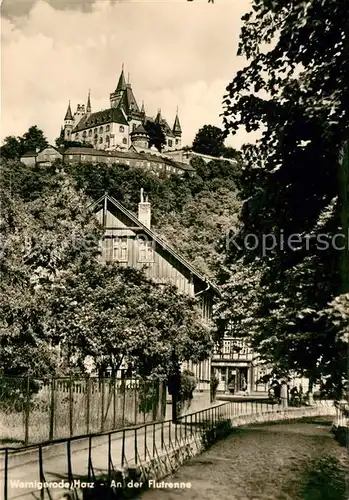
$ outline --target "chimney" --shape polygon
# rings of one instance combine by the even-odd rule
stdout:
[[[144,198],[144,192],[143,188],[141,188],[140,197],[140,202],[138,205],[138,220],[144,225],[148,228],[150,229],[151,225],[151,206],[148,200],[148,197]]]

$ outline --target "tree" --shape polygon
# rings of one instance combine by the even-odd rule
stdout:
[[[41,150],[48,146],[48,142],[42,130],[41,130],[35,125],[31,126],[21,139],[22,146],[23,152],[30,151],[34,151],[37,149]]]
[[[63,172],[57,171],[55,189],[25,203],[14,190],[8,191],[6,183],[2,190],[2,250],[0,258],[1,289],[0,319],[0,368],[2,372],[13,374],[29,373],[39,376],[49,372],[53,373],[57,371],[58,356],[53,347],[56,343],[55,332],[48,327],[50,315],[50,300],[59,280],[60,284],[72,274],[76,274],[82,265],[96,256],[100,234],[96,218],[89,208],[90,203],[82,194],[75,191],[71,179]]]
[[[4,144],[0,149],[0,156],[4,159],[18,159],[21,157],[22,153],[22,148],[20,138],[17,138],[13,136],[7,136],[4,140]]]
[[[313,380],[326,376],[339,390],[346,371],[344,344],[323,319],[322,312],[339,291],[340,272],[339,259],[349,259],[348,249],[336,250],[331,242],[334,235],[343,233],[343,209],[348,191],[348,187],[343,188],[343,175],[339,175],[339,151],[348,137],[349,122],[348,115],[349,67],[347,57],[349,38],[349,14],[347,8],[334,0],[302,2],[254,0],[251,11],[243,17],[244,23],[240,37],[239,54],[247,58],[248,64],[228,86],[224,102],[224,120],[227,131],[235,133],[240,126],[245,126],[247,131],[262,130],[262,136],[256,145],[248,145],[243,148],[246,167],[241,180],[242,198],[246,200],[242,212],[243,227],[237,238],[238,248],[234,245],[228,253],[227,263],[232,266],[241,258],[245,266],[257,267],[261,273],[257,281],[256,291],[257,309],[253,319],[252,342],[262,355],[270,360],[279,371],[295,370],[301,374],[305,373]],[[330,242],[326,249],[318,244],[320,234],[325,234]],[[252,235],[258,242],[257,246],[246,245],[247,235]],[[298,236],[298,244],[282,244],[294,236]],[[266,235],[275,245],[266,251]]]
[[[60,136],[56,138],[55,143],[58,148],[66,149],[70,147],[82,147],[93,148],[93,144],[89,142],[72,141],[66,140],[64,138],[64,132],[62,128]]]
[[[5,159],[19,159],[25,152],[32,151],[41,150],[45,148],[48,144],[47,140],[44,135],[43,131],[39,129],[36,125],[30,127],[26,133],[21,137],[8,136],[4,140],[4,144],[1,148],[1,156]]]
[[[149,279],[140,271],[130,268],[121,268],[116,264],[104,265],[94,260],[81,269],[79,274],[71,275],[62,287],[57,286],[52,305],[52,327],[62,339],[62,345],[65,351],[70,353],[70,357],[81,371],[86,356],[93,358],[96,369],[105,370],[109,365],[116,374],[123,361],[136,375],[147,376],[161,376],[166,380],[175,370],[173,359],[178,363],[187,360],[199,361],[207,357],[212,347],[212,343],[210,330],[202,321],[197,302],[188,296],[178,292],[174,286],[157,284]]]
[[[198,153],[205,154],[217,157],[221,156],[224,150],[224,143],[225,135],[223,131],[219,128],[215,126],[209,125],[204,125],[197,133],[194,139],[192,147],[193,151]]]
[[[149,148],[154,145],[160,152],[165,144],[166,144],[166,140],[164,132],[162,127],[160,126],[162,125],[149,120],[145,122],[144,127],[147,132],[149,136]]]

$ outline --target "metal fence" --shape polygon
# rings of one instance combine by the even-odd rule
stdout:
[[[24,447],[20,449],[6,448],[0,449],[0,476],[3,481],[4,500],[9,500],[13,498],[36,498],[53,500],[58,492],[59,498],[82,499],[81,490],[93,495],[88,498],[108,498],[111,488],[124,488],[126,479],[123,472],[126,468],[139,467],[142,471],[146,470],[145,462],[151,463],[152,467],[162,467],[161,474],[165,475],[173,472],[172,452],[181,463],[186,459],[186,454],[182,449],[182,445],[214,434],[220,423],[237,416],[256,413],[280,411],[280,406],[256,401],[242,401],[225,403],[180,417],[177,423],[167,420],[143,424],[114,431],[101,433],[94,435],[75,437],[59,441]],[[86,492],[89,484],[93,486],[93,491]],[[156,466],[155,461],[163,456]],[[65,491],[69,493],[68,497],[64,496]]]
[[[261,401],[250,401],[229,402],[189,414],[179,418],[177,423],[167,420],[139,425],[114,431],[79,437],[73,437],[65,440],[16,449],[6,448],[0,450],[0,477],[3,481],[4,500],[11,500],[17,498],[38,498],[42,500],[58,498],[68,498],[77,500],[81,498],[97,499],[110,498],[111,493],[117,493],[117,489],[125,488],[130,477],[125,471],[134,471],[136,467],[142,474],[132,479],[141,480],[156,477],[163,477],[175,471],[173,456],[176,461],[176,467],[188,458],[184,445],[196,443],[200,446],[204,442],[212,442],[219,434],[221,423],[224,432],[224,425],[244,415],[251,415],[284,412],[282,406]],[[303,409],[295,408],[288,411],[296,413]],[[111,498],[120,498],[117,494]]]
[[[136,380],[109,378],[92,378],[76,379],[67,377],[62,378],[39,379],[11,377],[0,377],[0,438],[2,443],[7,442],[22,444],[34,443],[118,429],[128,426],[147,422],[151,422],[165,418],[166,406],[166,388],[164,382],[157,380]]]

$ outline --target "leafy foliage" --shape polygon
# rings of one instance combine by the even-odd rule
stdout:
[[[197,133],[194,139],[192,147],[193,151],[199,153],[217,157],[223,157],[232,159],[241,160],[240,152],[235,149],[231,147],[225,147],[224,142],[226,135],[224,131],[218,127],[210,125],[204,125]]]
[[[30,127],[26,133],[21,137],[9,136],[4,139],[4,145],[0,149],[0,156],[5,159],[18,159],[26,152],[30,151],[34,151],[37,149],[41,150],[47,146],[48,144],[47,140],[44,135],[43,131],[39,129],[36,125]]]
[[[161,153],[162,147],[166,144],[166,140],[164,132],[161,126],[162,125],[149,120],[145,122],[144,127],[147,132],[149,136],[149,148],[150,148],[154,145]]]
[[[218,127],[210,125],[204,125],[198,132],[195,137],[192,146],[194,151],[199,153],[220,157],[224,147],[224,142],[225,136],[223,131]]]
[[[240,36],[239,53],[247,58],[248,64],[227,87],[224,116],[227,131],[235,133],[241,125],[248,131],[261,130],[261,138],[256,145],[245,145],[244,150],[245,168],[240,182],[241,196],[245,201],[241,215],[241,227],[236,240],[238,247],[233,244],[227,253],[226,266],[221,275],[227,298],[218,318],[221,325],[232,322],[251,338],[253,344],[265,359],[274,363],[276,372],[295,370],[314,379],[326,376],[339,388],[346,369],[344,344],[321,312],[339,292],[340,260],[348,259],[348,250],[337,251],[331,241],[326,248],[319,243],[321,235],[331,238],[336,234],[346,233],[342,216],[349,185],[343,190],[345,176],[340,174],[339,152],[348,135],[348,73],[349,13],[347,7],[333,0],[303,2],[254,0],[251,11],[243,17],[244,23]],[[272,248],[267,249],[262,244],[267,235],[277,243]],[[258,242],[257,246],[247,245],[246,239],[251,233]],[[296,236],[297,245],[288,243]]]

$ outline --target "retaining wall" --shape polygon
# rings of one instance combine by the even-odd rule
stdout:
[[[205,434],[201,435],[197,434],[195,436],[191,436],[179,443],[171,450],[167,453],[159,455],[155,458],[151,459],[136,467],[130,467],[124,471],[124,478],[129,479],[131,481],[143,482],[143,487],[151,480],[159,481],[173,473],[186,461],[202,453],[207,446],[207,440],[205,443]],[[293,420],[310,417],[327,416],[336,416],[336,409],[331,402],[330,402],[309,407],[295,408],[289,408],[254,414],[235,416],[222,420],[229,423],[230,428],[234,428],[259,423],[277,422]],[[211,442],[219,439],[230,433],[228,425],[221,435],[215,435],[215,429],[212,429],[211,436]],[[135,488],[134,495],[138,494]],[[128,494],[132,493],[128,490]]]

